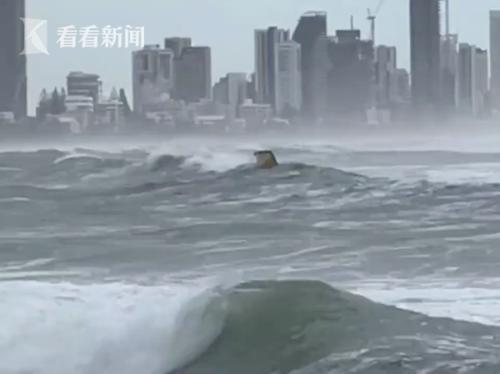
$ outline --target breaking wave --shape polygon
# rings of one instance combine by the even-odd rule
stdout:
[[[271,172],[256,169],[252,161],[236,153],[232,155],[226,154],[217,156],[205,157],[201,154],[187,156],[170,154],[129,154],[125,153],[115,154],[79,149],[75,152],[43,151],[16,153],[0,153],[0,174],[2,178],[0,184],[0,198],[10,198],[15,191],[14,197],[29,198],[45,194],[52,198],[54,190],[59,191],[65,189],[86,195],[94,193],[104,193],[108,195],[135,195],[158,191],[170,186],[204,183],[208,182],[233,184],[239,181],[256,185],[267,184],[294,179],[315,180],[338,185],[344,184],[348,185],[361,183],[367,179],[363,176],[333,168],[298,163],[284,162]]]
[[[499,359],[480,354],[482,348],[500,343],[499,331],[489,327],[446,319],[432,318],[375,303],[363,298],[333,288],[323,283],[310,281],[262,281],[243,284],[233,290],[229,298],[226,324],[222,333],[209,350],[189,366],[175,373],[184,374],[232,373],[255,374],[286,373],[383,373],[417,372],[439,367],[443,373],[450,373],[464,365],[467,360],[473,360],[477,368],[500,369]],[[482,339],[485,334],[491,337],[488,343]],[[474,345],[464,345],[464,337]]]
[[[0,152],[0,203],[16,200],[54,200],[67,198],[100,196],[115,197],[125,196],[142,197],[154,194],[171,194],[178,197],[218,194],[231,200],[274,202],[285,198],[297,201],[316,196],[329,196],[337,199],[351,194],[355,200],[363,202],[364,197],[378,203],[396,201],[408,207],[423,206],[456,197],[471,199],[479,201],[483,195],[497,194],[499,183],[478,180],[454,182],[442,182],[423,179],[414,180],[378,178],[319,164],[305,156],[306,162],[291,161],[290,151],[281,150],[283,158],[282,163],[273,170],[259,170],[254,166],[250,150],[236,149],[209,154],[202,149],[198,152],[179,152],[164,153],[157,151],[122,151],[115,153],[78,148],[72,151],[44,150],[29,152]],[[296,184],[293,191],[287,191],[287,184]],[[335,154],[342,155],[342,151],[335,148]],[[446,153],[442,156],[451,157],[455,155]]]
[[[118,284],[80,285],[65,283],[7,282],[0,283],[0,305],[4,327],[0,335],[0,373],[5,374],[34,373],[41,374],[88,374],[92,373],[119,374],[163,374],[188,363],[205,351],[220,333],[225,319],[224,304],[217,290],[206,288],[192,288],[176,285],[161,287]]]
[[[198,287],[182,285],[156,286],[142,286],[117,283],[94,285],[85,285],[31,282],[5,282],[0,285],[0,303],[5,329],[0,335],[0,372],[7,374],[28,373],[47,374],[86,373],[129,374],[193,374],[238,373],[249,374],[340,372],[351,373],[390,373],[413,372],[440,367],[443,373],[449,373],[471,361],[475,366],[496,371],[500,369],[499,359],[483,353],[500,343],[500,333],[493,327],[430,317],[385,306],[314,281],[255,281],[224,291],[219,287]]]

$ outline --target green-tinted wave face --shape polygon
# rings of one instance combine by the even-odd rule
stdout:
[[[440,360],[452,364],[454,359],[463,361],[471,352],[460,352],[453,344],[460,333],[476,340],[480,346],[482,335],[489,330],[480,326],[441,319],[434,319],[373,303],[360,297],[336,290],[322,283],[305,281],[261,281],[244,284],[238,287],[229,295],[228,314],[225,328],[219,338],[208,351],[191,365],[178,372],[184,374],[227,374],[322,373],[411,373],[437,364]],[[438,340],[450,342],[446,348],[435,349],[434,345]]]

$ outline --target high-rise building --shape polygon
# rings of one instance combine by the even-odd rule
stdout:
[[[410,75],[406,69],[399,68],[396,72],[396,80],[397,92],[398,100],[402,103],[409,103],[411,97],[410,80]]]
[[[165,38],[164,43],[164,47],[165,49],[169,49],[173,51],[175,55],[175,58],[179,58],[181,55],[183,49],[187,47],[191,47],[192,46],[192,42],[191,38],[185,37],[171,37],[169,38]]]
[[[438,112],[441,103],[440,90],[441,83],[440,74],[440,7],[439,0],[410,0],[410,23],[411,47],[412,100],[414,108],[417,112],[424,113]]]
[[[133,86],[134,108],[135,112],[143,114],[151,108],[169,100],[174,86],[174,52],[170,49],[161,49],[159,45],[150,45],[144,47],[142,50],[133,52]]]
[[[375,53],[375,73],[376,95],[376,99],[377,107],[381,108],[385,108],[397,100],[397,77],[396,73],[397,69],[397,52],[395,47],[391,47],[382,45],[376,48]]]
[[[247,98],[247,75],[244,73],[227,73],[228,91],[228,103],[232,108],[236,108],[244,102]]]
[[[275,27],[271,27],[266,30],[255,30],[255,64],[257,102],[271,104],[274,109],[277,110],[278,80],[278,44],[285,41],[289,40],[289,32],[285,30]]]
[[[219,82],[214,87],[214,101],[220,104],[223,104],[228,106],[230,113],[229,113],[232,117],[236,117],[238,114],[238,107],[247,100],[247,75],[244,73],[228,73],[225,77],[221,78]]]
[[[283,116],[292,116],[300,112],[302,105],[302,82],[301,61],[302,61],[300,44],[294,41],[286,41],[278,44],[278,69],[277,78],[276,101],[276,107],[277,113]]]
[[[184,49],[192,46],[192,42],[191,38],[187,37],[170,37],[164,39],[164,49],[170,50],[174,53],[173,64],[173,79],[172,96],[176,96],[176,84],[177,84],[176,80],[177,76],[176,72],[179,64],[181,63],[181,59],[182,53]]]
[[[462,114],[472,114],[473,110],[474,94],[476,84],[475,79],[475,55],[476,47],[465,43],[460,43],[459,47],[458,58],[458,105],[459,109]]]
[[[366,118],[367,110],[374,106],[374,53],[373,42],[370,40],[361,40],[361,35],[360,30],[338,30],[336,34],[336,38],[331,38],[328,47],[329,67],[327,79],[328,88],[327,95],[327,112],[331,117]]]
[[[99,75],[95,74],[90,74],[82,72],[71,72],[67,77],[67,96],[85,96],[93,98],[94,105],[98,103],[101,95],[102,85]]]
[[[256,75],[254,71],[250,76],[250,80],[247,85],[247,98],[253,101],[254,102],[256,102]]]
[[[475,55],[475,83],[476,81],[475,90],[474,114],[479,117],[483,117],[487,115],[490,110],[489,79],[489,58],[488,51],[480,48],[476,48]]]
[[[470,44],[462,43],[459,45],[458,66],[458,106],[461,113],[480,117],[485,115],[487,111],[488,79],[488,52]]]
[[[441,78],[441,96],[443,107],[446,111],[451,112],[455,111],[457,105],[458,89],[458,78],[457,74],[458,66],[458,35],[454,34],[451,34],[442,36],[441,41],[440,52],[441,56],[440,60]]]
[[[490,12],[490,52],[491,58],[490,62],[491,66],[491,91],[492,107],[497,110],[500,110],[500,10],[494,10]]]
[[[214,84],[213,91],[213,100],[217,103],[224,104],[228,104],[229,101],[228,78],[227,76],[220,78],[220,80]]]
[[[27,86],[26,55],[23,54],[24,48],[24,25],[22,20],[25,16],[25,0],[2,0],[0,3],[0,112],[8,112],[13,113],[15,117],[20,118],[25,117],[27,113]]]
[[[212,90],[211,63],[211,48],[197,46],[195,47],[187,47],[183,48],[180,57],[176,59],[175,68],[175,98],[190,103],[197,102],[203,99],[210,99]]]
[[[322,109],[321,101],[324,100],[326,93],[326,55],[327,43],[326,39],[327,33],[327,16],[325,12],[307,12],[301,17],[293,35],[293,40],[297,42],[301,45],[301,53],[302,59],[301,63],[302,75],[302,90],[303,102],[302,109],[305,116],[312,118],[318,118],[321,114]]]

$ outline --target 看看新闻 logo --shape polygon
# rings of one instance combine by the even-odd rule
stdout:
[[[21,18],[25,28],[25,47],[22,53],[27,55],[34,54],[44,54],[49,55],[47,45],[48,33],[47,20],[26,18]]]

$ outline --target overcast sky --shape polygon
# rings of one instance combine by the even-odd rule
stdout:
[[[363,31],[364,37],[368,37],[367,8],[374,8],[380,0],[78,0],[27,0],[28,18],[48,19],[50,56],[38,55],[29,57],[29,88],[30,112],[32,112],[41,89],[64,85],[68,71],[77,70],[100,74],[104,84],[104,92],[109,91],[113,86],[125,88],[131,98],[131,50],[121,49],[59,49],[56,43],[56,27],[72,24],[79,26],[95,25],[102,27],[107,25],[118,26],[145,26],[147,44],[160,43],[165,36],[191,36],[195,45],[207,45],[212,47],[214,81],[227,72],[253,72],[253,29],[274,25],[293,30],[301,14],[308,10],[323,10],[328,12],[328,28],[331,35],[335,29],[348,27],[351,13],[355,18],[355,26]],[[458,32],[461,41],[476,44],[483,48],[489,48],[488,23],[488,10],[500,8],[500,0],[451,0],[452,32]],[[377,43],[398,46],[399,66],[409,67],[409,43],[408,0],[385,0],[385,4],[380,11],[377,22]]]

